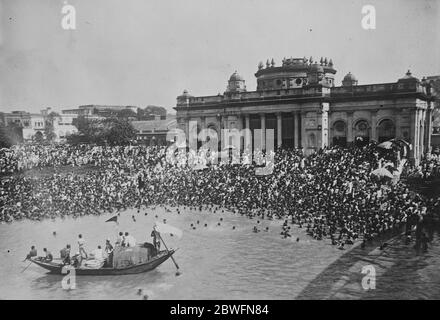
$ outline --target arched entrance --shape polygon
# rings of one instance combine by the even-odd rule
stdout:
[[[369,125],[367,121],[365,120],[360,120],[358,121],[357,121],[354,128],[355,130],[354,134],[355,138],[354,137],[354,142],[357,147],[362,147],[368,144],[368,143],[370,139],[369,134]]]
[[[336,146],[346,147],[347,143],[347,127],[345,122],[341,120],[335,121],[332,127],[333,145]]]
[[[43,141],[43,135],[41,131],[37,131],[34,136],[35,142],[40,143]]]
[[[395,138],[395,127],[393,122],[389,119],[384,119],[382,120],[381,120],[378,126],[378,141],[379,143],[390,140],[394,138]]]
[[[206,148],[216,149],[211,151],[217,151],[221,149],[221,143],[220,138],[217,127],[214,123],[209,124],[204,131],[203,129],[203,135],[201,136],[202,144],[205,148]]]

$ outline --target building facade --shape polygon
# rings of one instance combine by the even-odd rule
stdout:
[[[137,115],[137,106],[125,106],[103,105],[84,105],[77,108],[70,109],[66,109],[62,110],[62,115],[74,117],[82,116],[91,119],[102,119],[108,117],[114,116],[121,112],[126,111],[131,111],[134,116]],[[134,117],[133,117],[132,121],[137,119]]]
[[[410,159],[417,162],[424,153],[430,151],[431,142],[433,99],[428,82],[417,79],[408,72],[394,83],[384,83],[361,85],[353,74],[349,73],[343,79],[342,86],[335,86],[334,77],[336,73],[332,60],[326,58],[314,63],[312,58],[283,58],[282,66],[276,67],[273,59],[264,66],[261,61],[255,74],[257,81],[257,91],[247,91],[244,79],[236,72],[231,75],[225,93],[214,96],[192,96],[186,90],[177,98],[176,113],[178,128],[184,130],[188,137],[190,121],[197,122],[197,130],[208,128],[217,131],[221,145],[225,144],[219,132],[223,129],[258,129],[262,130],[262,149],[265,149],[265,130],[274,129],[274,147],[289,147],[302,148],[306,154],[310,154],[323,147],[334,145],[346,146],[353,144],[361,146],[372,140],[382,142],[395,138],[402,139],[411,144]]]
[[[45,138],[45,130],[49,119],[49,115],[52,111],[52,108],[47,108],[38,113],[32,113],[24,111],[13,111],[9,113],[2,113],[1,117],[2,121],[5,126],[15,125],[21,128],[22,135],[21,139],[25,142],[29,142]],[[57,114],[53,118],[52,125],[53,123],[54,142],[62,142],[66,141],[66,137],[74,133],[78,132],[77,128],[72,124],[73,117],[66,115],[61,115]]]
[[[133,126],[136,131],[136,140],[138,144],[152,146],[156,145],[160,146],[164,146],[168,145],[170,141],[167,141],[167,134],[172,131],[176,128],[176,119],[174,115],[169,115],[165,117],[158,116],[154,120],[134,121],[131,122]]]

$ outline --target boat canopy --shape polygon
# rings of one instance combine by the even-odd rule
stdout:
[[[146,262],[152,258],[155,254],[151,247],[138,246],[132,247],[126,247],[118,246],[114,248],[113,259],[113,267],[116,269],[120,269],[128,267],[134,265],[142,264]]]

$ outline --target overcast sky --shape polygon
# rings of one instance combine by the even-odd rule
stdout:
[[[440,0],[325,1],[295,0],[68,0],[76,9],[76,30],[64,30],[61,26],[63,0],[0,0],[0,111],[24,110],[34,112],[49,106],[59,110],[84,104],[101,104],[145,106],[150,104],[166,106],[171,113],[177,97],[186,88],[192,95],[214,95],[225,90],[228,78],[236,70],[245,78],[248,90],[256,89],[255,73],[259,62],[273,57],[278,66],[284,57],[313,57],[318,60],[322,56],[332,58],[337,71],[336,84],[340,85],[343,76],[350,71],[358,78],[360,84],[397,81],[409,69],[418,77],[440,74]],[[376,30],[365,30],[361,27],[362,5],[371,4],[376,7]]]

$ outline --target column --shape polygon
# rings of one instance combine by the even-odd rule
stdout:
[[[266,118],[264,113],[262,113],[261,115],[260,113],[261,121],[261,136],[262,134],[261,141],[261,146],[262,150],[265,150],[266,148],[266,142],[265,144],[266,136],[266,127],[265,122]]]
[[[188,142],[189,138],[189,123],[190,119],[191,118],[187,117],[185,119],[185,129],[186,139]]]
[[[347,145],[349,146],[353,143],[354,139],[353,134],[353,112],[347,112]]]
[[[300,118],[299,120],[301,124],[301,133],[298,129],[299,135],[299,147],[301,147],[308,156],[308,149],[308,144],[306,130],[306,114],[308,114],[304,111],[303,111],[299,114]]]
[[[423,154],[425,150],[424,147],[424,138],[425,118],[426,115],[425,110],[420,110],[419,131],[419,147],[420,145],[419,154],[421,155]]]
[[[250,118],[249,114],[246,114],[245,117],[245,127],[248,129],[250,129]]]
[[[416,106],[415,113],[415,124],[414,143],[414,155],[416,163],[416,165],[418,165],[419,155],[419,140],[420,142],[419,133],[419,111]]]
[[[377,141],[378,141],[377,130],[377,110],[373,110],[371,116],[371,139]]]
[[[245,136],[244,145],[245,143],[244,149],[252,150],[252,136],[250,126],[250,118],[249,114],[245,114]]]
[[[400,139],[402,137],[401,128],[401,114],[400,110],[395,110],[395,122],[396,128],[395,133],[396,131],[395,138]]]
[[[329,144],[329,105],[327,102],[323,102],[325,103],[322,103],[321,124],[321,148],[327,147]]]
[[[218,134],[219,138],[219,144],[221,147],[221,151],[225,147],[224,136],[224,117],[225,116],[221,115],[219,117],[219,130]]]
[[[428,107],[426,113],[426,117],[425,122],[426,120],[425,131],[425,152],[428,154],[430,154],[431,150],[431,144],[432,124],[432,102],[428,102]]]
[[[293,112],[294,122],[294,148],[298,148],[299,146],[299,116],[297,112]]]
[[[409,155],[412,162],[415,163],[415,159],[417,158],[416,153],[416,127],[416,111],[415,109],[411,109],[410,112],[411,112],[410,117],[410,142],[411,146],[410,155]]]
[[[281,147],[282,143],[282,114],[280,113],[278,113],[276,114],[277,118],[277,147]]]

